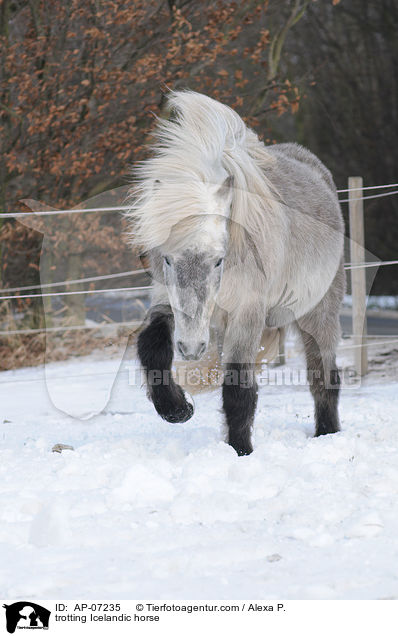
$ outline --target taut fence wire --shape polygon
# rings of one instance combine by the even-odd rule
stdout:
[[[126,211],[131,209],[131,206],[127,205],[120,206],[115,206],[99,208],[87,208],[65,209],[26,212],[9,212],[0,214],[0,219],[9,218],[19,218],[33,216],[45,216],[69,214],[73,214],[99,212]],[[337,190],[337,193],[344,193],[359,190],[383,189],[387,188],[398,187],[398,183],[386,184],[374,186],[369,186],[362,188],[350,188]],[[398,190],[391,192],[387,192],[358,198],[358,200],[363,200],[388,196],[394,195],[398,194]],[[344,203],[349,202],[349,199],[340,199],[339,202]]]
[[[66,285],[110,279],[138,274],[147,273],[146,269],[139,269],[113,274],[72,280],[68,280],[51,283],[47,283],[40,285],[35,285],[16,288],[10,288],[0,289],[0,294],[8,294],[15,292],[13,295],[0,296],[0,300],[14,300],[32,298],[61,296],[83,294],[119,292],[140,291],[147,291],[151,289],[151,285],[143,286],[116,288],[96,289],[54,292],[39,294],[27,294],[19,295],[17,292],[43,288],[48,288]],[[391,261],[374,261],[357,264],[347,263],[343,266],[346,270],[394,265],[398,264],[398,259]]]

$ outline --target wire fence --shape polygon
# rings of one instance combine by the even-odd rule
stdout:
[[[95,294],[146,291],[151,289],[151,285],[130,287],[98,289],[66,291],[30,294],[22,294],[18,292],[44,289],[69,285],[95,282],[147,273],[146,269],[139,269],[116,273],[55,282],[29,286],[0,289],[0,294],[8,294],[0,296],[0,301],[39,298],[46,298],[87,294]],[[30,212],[0,213],[0,218],[18,218],[32,216],[46,216],[60,214],[73,214],[89,212],[105,212],[129,210],[131,206],[124,205],[99,208],[79,208],[68,210],[53,210]],[[65,331],[79,329],[99,329],[108,325],[101,323],[97,326],[89,326],[57,327],[46,329],[30,329],[6,331],[1,331],[0,335],[10,335],[36,333],[47,331]],[[344,268],[348,270],[394,265],[398,264],[398,260],[380,261],[358,263],[345,263]],[[350,188],[337,190],[338,193],[343,193],[360,190],[372,190],[398,187],[397,183],[357,188]],[[360,197],[355,200],[365,200],[398,194],[398,190]],[[349,202],[349,199],[339,199],[340,203]],[[132,323],[125,323],[119,322],[112,325],[126,325]]]
[[[66,285],[84,283],[129,276],[139,274],[147,273],[146,269],[139,269],[119,273],[78,279],[61,281],[53,283],[46,283],[39,285],[35,285],[16,288],[10,288],[0,289],[0,294],[9,294],[14,291],[13,295],[5,295],[0,296],[0,300],[15,300],[33,298],[63,296],[72,295],[100,293],[140,291],[147,291],[153,288],[149,285],[145,286],[137,286],[118,288],[92,289],[44,293],[45,294],[25,294],[21,295],[17,292],[36,289],[56,287]],[[346,263],[343,268],[346,270],[394,265],[398,264],[398,259],[391,261],[379,261],[360,263]]]
[[[138,274],[146,273],[146,269],[137,269],[139,270],[134,270],[116,273],[112,274],[89,277],[79,279],[62,281],[49,283],[42,283],[37,285],[33,285],[21,287],[13,288],[0,289],[0,293],[9,293],[13,292],[26,291],[35,289],[55,287],[72,284],[78,284],[86,282],[93,282],[101,280],[118,278],[121,277],[125,277]]]
[[[355,200],[366,200],[378,198],[398,194],[398,190],[392,192],[376,194],[362,197],[359,197]],[[350,199],[339,199],[340,204],[341,203],[346,203],[350,201]]]
[[[76,214],[81,213],[102,212],[106,212],[127,210],[131,209],[131,206],[111,206],[113,207],[93,208],[82,208],[59,210],[33,211],[27,212],[1,213],[0,218],[19,218],[33,216],[48,216],[57,215]]]
[[[150,286],[142,286],[138,287],[109,288],[104,289],[82,290],[71,291],[57,292],[53,292],[41,294],[27,294],[21,295],[1,296],[0,300],[21,299],[33,298],[48,297],[88,294],[109,293],[127,292],[134,291],[146,291],[152,288]]]
[[[127,211],[131,209],[131,205],[122,205],[120,206],[114,206],[99,208],[78,208],[40,211],[22,212],[9,212],[0,214],[0,219],[7,218],[19,218],[33,216],[46,216],[72,214],[85,213],[100,212]],[[398,183],[386,184],[374,186],[369,186],[361,188],[350,188],[337,190],[337,194],[360,190],[386,189],[387,188],[398,187]],[[398,194],[398,190],[391,192],[385,192],[378,194],[360,197],[356,200],[364,200],[388,196],[394,195]],[[344,203],[349,202],[349,199],[339,199],[339,203]]]
[[[134,329],[141,325],[142,321],[126,321],[106,323],[98,323],[95,325],[67,325],[55,327],[50,327],[31,329],[20,329],[0,331],[0,336],[5,335],[9,336],[16,335],[29,335],[43,333],[47,333],[67,332],[89,330],[112,330],[119,329],[119,327],[126,327]]]
[[[381,266],[386,266],[398,264],[398,260],[395,260],[391,261],[378,261],[356,264],[358,263],[349,263],[345,264],[344,269],[347,270],[366,268],[378,267]]]
[[[398,187],[398,183],[393,183],[395,184],[388,184],[373,186],[367,186],[354,188],[350,188],[337,190],[337,193],[343,193],[353,191],[363,190],[382,189],[396,187]]]

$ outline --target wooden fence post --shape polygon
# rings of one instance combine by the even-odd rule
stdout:
[[[354,350],[355,370],[361,376],[366,374],[368,369],[367,348],[366,300],[366,280],[365,269],[354,265],[365,263],[364,232],[363,191],[363,182],[362,177],[349,177],[348,181],[349,195],[349,219],[350,241],[350,255],[351,265],[355,267],[351,270],[352,312],[353,339],[355,347]]]

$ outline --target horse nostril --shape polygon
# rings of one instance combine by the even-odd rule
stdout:
[[[178,341],[177,344],[177,349],[182,356],[183,354],[183,356],[187,354],[187,351],[185,345],[181,342],[183,341]]]
[[[206,346],[206,342],[203,342],[203,341],[199,344],[197,352],[197,356],[199,357],[205,352]]]

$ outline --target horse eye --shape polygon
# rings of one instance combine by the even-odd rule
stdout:
[[[168,257],[166,256],[164,256],[164,260],[167,265],[170,266],[171,264],[171,263]]]
[[[220,258],[217,262],[216,261],[215,268],[220,267],[221,263],[222,265],[223,259],[224,258]]]

